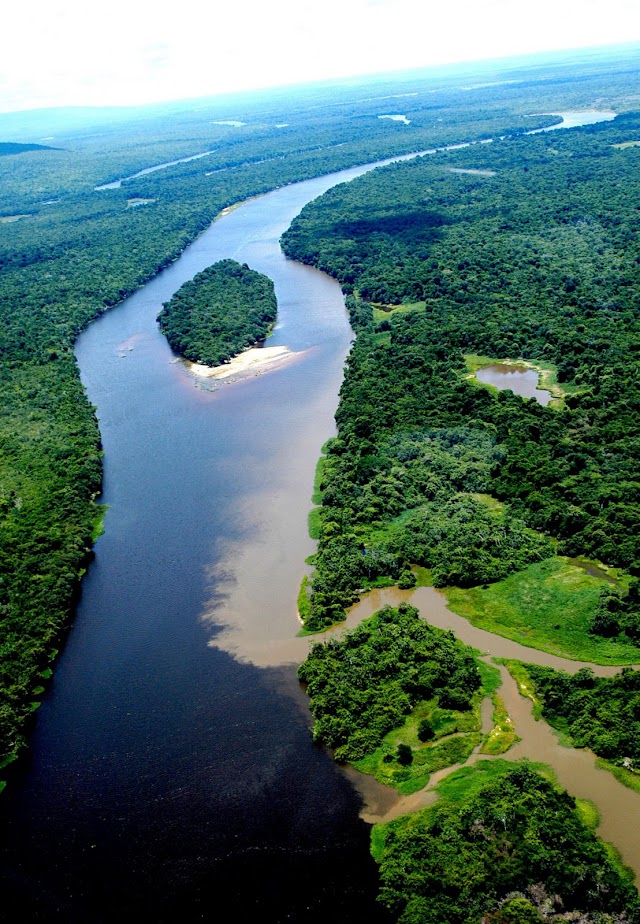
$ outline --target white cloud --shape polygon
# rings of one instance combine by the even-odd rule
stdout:
[[[422,0],[313,0],[231,0],[223,5],[185,0],[115,0],[106,7],[90,4],[83,0],[37,0],[37,7],[13,4],[4,12],[0,49],[0,110],[47,105],[133,103],[395,69],[545,50],[628,41],[640,38],[640,4],[635,0],[548,0],[538,0],[535,6],[518,0],[463,0],[429,3]]]

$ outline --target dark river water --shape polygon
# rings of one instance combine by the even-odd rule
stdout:
[[[130,298],[92,324],[77,342],[77,357],[90,399],[97,407],[104,447],[105,530],[85,580],[75,622],[38,715],[29,759],[3,800],[3,891],[14,909],[7,920],[103,921],[140,915],[152,921],[217,920],[231,902],[238,920],[299,921],[385,919],[375,903],[376,869],[368,853],[368,827],[358,818],[359,797],[325,752],[312,745],[305,702],[290,658],[270,652],[270,645],[294,636],[298,628],[295,597],[312,545],[305,529],[314,469],[321,445],[331,433],[343,363],[351,338],[339,285],[320,273],[285,260],[276,241],[303,205],[335,183],[365,171],[361,168],[288,187],[251,201],[217,220],[175,263]],[[210,391],[199,387],[172,355],[154,320],[161,306],[184,281],[223,256],[245,262],[275,280],[280,322],[268,345],[284,344],[299,355],[273,371]]]

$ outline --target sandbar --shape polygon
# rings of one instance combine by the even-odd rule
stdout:
[[[244,351],[223,365],[212,367],[202,364],[185,361],[185,365],[190,373],[202,378],[211,378],[219,380],[224,380],[232,377],[253,374],[258,374],[300,354],[290,351],[285,345],[268,347],[254,347]]]

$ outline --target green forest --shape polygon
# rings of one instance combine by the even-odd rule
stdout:
[[[321,486],[320,535],[308,626],[319,628],[340,618],[370,578],[396,577],[411,563],[431,566],[435,585],[486,585],[552,555],[587,556],[634,576],[640,572],[638,454],[640,253],[638,249],[638,171],[640,116],[630,111],[613,121],[576,130],[508,139],[393,165],[331,190],[305,208],[282,239],[287,255],[332,273],[343,285],[357,338],[348,361],[337,414],[338,436],[329,446]],[[549,406],[479,386],[469,371],[469,357],[532,361],[553,372],[559,396]],[[621,637],[634,640],[636,611],[621,582],[617,588],[626,616],[619,624]],[[594,606],[588,631],[603,631]]]
[[[640,919],[640,901],[631,879],[610,856],[584,820],[575,800],[538,771],[546,768],[492,760],[456,772],[437,786],[439,797],[434,806],[374,828],[374,853],[381,862],[381,899],[401,924],[476,924],[481,920],[495,924],[537,924],[570,920],[593,924],[632,924]]]
[[[207,268],[181,287],[163,308],[158,317],[159,326],[175,352],[194,362],[212,366],[220,365],[258,341],[265,339],[276,320],[277,304],[273,283],[266,276],[232,260],[223,260]]]

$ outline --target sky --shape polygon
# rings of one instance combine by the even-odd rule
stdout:
[[[545,51],[612,44],[640,40],[640,0],[529,0],[312,0],[198,0],[114,0],[99,5],[86,0],[26,0],[4,8],[0,38],[0,112],[65,105],[124,105],[211,95],[233,91]]]

